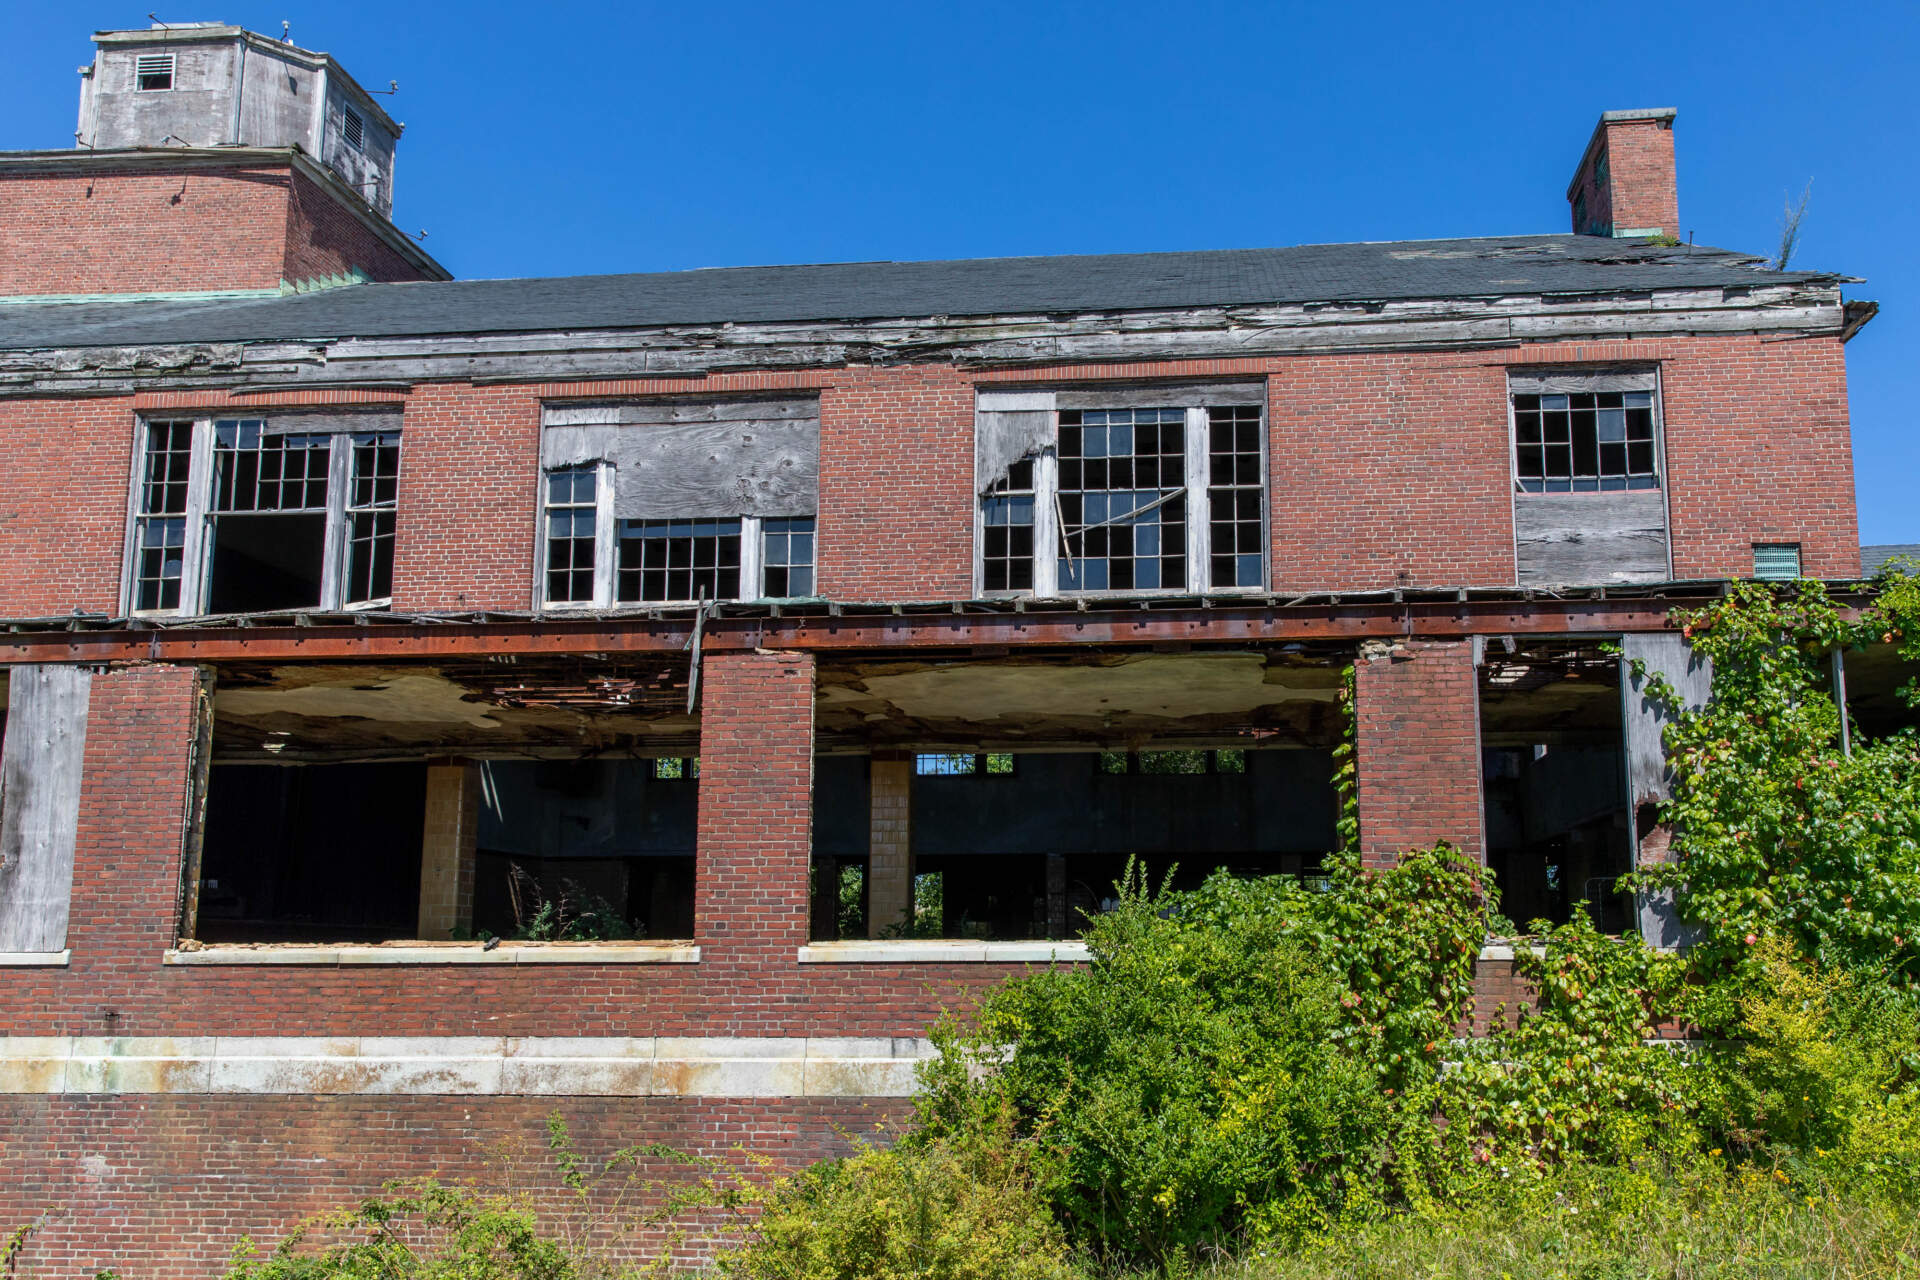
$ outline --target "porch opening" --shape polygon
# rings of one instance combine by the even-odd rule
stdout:
[[[1633,835],[1629,819],[1620,661],[1591,641],[1515,642],[1489,639],[1479,679],[1487,855],[1499,892],[1499,911],[1522,931],[1536,918],[1563,924],[1583,902],[1598,928],[1616,934],[1634,928],[1632,897],[1619,891],[1617,881],[1632,865]]]

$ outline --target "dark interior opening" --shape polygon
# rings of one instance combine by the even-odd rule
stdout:
[[[473,925],[476,935],[532,939],[685,939],[693,937],[698,786],[697,766],[691,758],[532,762],[488,761],[479,826]]]
[[[911,840],[916,886],[912,936],[1004,940],[1076,937],[1089,918],[1110,907],[1131,859],[1157,889],[1171,872],[1173,888],[1194,888],[1216,869],[1244,876],[1316,874],[1337,842],[1333,758],[1328,750],[1306,748],[1125,753],[1091,751],[990,754],[941,753],[917,767],[910,785]],[[816,762],[813,937],[817,940],[865,936],[865,919],[822,901],[822,884],[844,886],[847,868],[864,869],[868,855],[869,763],[865,756],[826,757]]]
[[[324,512],[263,514],[239,513],[218,515],[211,523],[212,546],[207,610],[213,613],[259,612],[318,607],[321,602],[326,520]]]
[[[196,938],[208,942],[374,942],[410,938],[417,934],[426,769],[421,763],[282,766],[220,763],[211,768],[208,786]]]
[[[1521,931],[1538,919],[1564,924],[1582,901],[1600,930],[1619,934],[1634,928],[1631,897],[1618,891],[1617,879],[1632,867],[1633,843],[1625,775],[1625,745],[1619,661],[1592,646],[1563,644],[1510,652],[1492,650],[1480,671],[1482,760],[1488,867],[1494,872],[1499,911]]]

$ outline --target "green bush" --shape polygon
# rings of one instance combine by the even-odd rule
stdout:
[[[388,1188],[388,1193],[300,1224],[269,1253],[260,1255],[247,1240],[240,1245],[225,1280],[574,1280],[581,1273],[563,1245],[540,1231],[532,1211],[505,1198],[486,1197],[468,1189],[427,1180]]]
[[[1216,875],[1195,893],[1150,895],[1137,880],[1126,887],[1118,909],[1094,921],[1087,936],[1093,962],[1083,971],[1054,970],[1012,982],[989,995],[969,1035],[942,1032],[943,1057],[928,1070],[921,1117],[934,1134],[961,1134],[1008,1109],[1043,1150],[1039,1183],[1077,1240],[1104,1251],[1157,1258],[1230,1239],[1248,1226],[1321,1225],[1370,1196],[1391,1103],[1376,1072],[1341,1046],[1351,1023],[1344,989],[1317,948],[1319,903],[1287,880],[1240,881]]]
[[[822,1163],[774,1184],[749,1239],[715,1261],[722,1275],[758,1280],[1066,1280],[1076,1274],[1062,1230],[1035,1189],[1029,1146],[1017,1140],[1005,1121],[946,1139],[919,1140],[889,1150],[867,1145],[850,1158]]]
[[[1739,1037],[1707,1056],[1699,1091],[1725,1141],[1749,1155],[1775,1163],[1803,1178],[1842,1179],[1905,1199],[1920,1198],[1920,1009],[1912,993],[1804,963],[1781,938],[1759,943],[1739,1002]]]

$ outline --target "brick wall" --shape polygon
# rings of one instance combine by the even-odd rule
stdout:
[[[107,171],[9,174],[0,177],[0,295],[123,293],[276,288],[284,278],[293,281],[359,268],[381,281],[420,280],[423,273],[352,214],[334,195],[284,163],[152,172]]]
[[[463,384],[425,384],[409,396],[404,420],[396,524],[394,603],[401,610],[527,609],[533,601],[539,470],[540,402],[530,387],[474,387]]]
[[[1369,646],[1356,665],[1356,740],[1363,862],[1390,866],[1404,850],[1447,840],[1477,858],[1483,856],[1483,798],[1478,723],[1478,687],[1470,643],[1410,640],[1390,645]]]
[[[1754,542],[1801,542],[1803,569],[1810,576],[1840,578],[1859,573],[1859,539],[1852,464],[1844,345],[1832,338],[1769,342],[1757,337],[1729,337],[1678,343],[1661,366],[1674,572],[1678,579],[1752,575]]]
[[[935,367],[882,370],[850,370],[822,395],[822,420],[818,582],[823,594],[851,600],[913,600],[967,598],[973,594],[973,386],[957,369]]]
[[[1628,359],[1661,365],[1675,572],[1682,578],[1750,575],[1754,541],[1802,541],[1807,573],[1842,578],[1859,570],[1843,348],[1835,339],[1771,342],[1750,336],[1565,344],[1488,354],[1349,355],[1022,371],[1027,380],[1265,375],[1269,378],[1272,584],[1277,591],[1512,585],[1514,572],[1505,393],[1505,367],[1544,360],[1562,364]],[[822,402],[818,583],[825,594],[848,600],[929,600],[970,596],[973,576],[972,409],[974,379],[957,370],[908,368],[725,376],[628,384],[420,385],[406,396],[395,576],[396,607],[417,610],[526,610],[534,598],[540,407],[542,398],[820,389]],[[0,400],[0,431],[14,464],[0,470],[0,616],[116,607],[134,413],[128,399]],[[144,395],[140,403],[209,412],[204,394]],[[276,404],[254,396],[245,410],[270,412]]]
[[[143,292],[273,288],[280,282],[287,238],[287,165],[162,173],[102,172],[80,175],[30,174],[0,178],[0,295]]]
[[[1409,586],[1511,585],[1515,581],[1505,373],[1499,368],[1459,354],[1313,357],[1273,361],[1269,387],[1272,587],[1281,592]]]
[[[135,423],[126,400],[0,400],[0,551],[0,616],[41,616],[79,611],[117,612]]]
[[[358,268],[377,281],[410,281],[428,278],[416,266],[375,233],[334,196],[302,174],[293,172],[282,272],[288,281],[298,281]]]
[[[698,1155],[730,1161],[736,1147],[769,1158],[780,1172],[847,1151],[847,1138],[904,1118],[904,1104],[797,1099],[720,1100],[621,1098],[583,1099],[418,1097],[0,1096],[0,1221],[12,1228],[52,1211],[21,1256],[22,1273],[38,1280],[86,1280],[105,1267],[141,1280],[201,1280],[224,1273],[233,1246],[249,1235],[266,1251],[303,1217],[375,1195],[386,1178],[431,1176],[476,1182],[483,1190],[527,1189],[545,1221],[557,1226],[570,1220],[544,1146],[546,1116],[557,1111],[567,1122],[579,1153],[597,1164],[623,1146],[657,1142]],[[662,1240],[659,1231],[642,1232],[617,1245],[604,1225],[597,1238],[635,1263],[649,1261]],[[649,1183],[685,1184],[693,1171],[652,1156],[637,1171]],[[659,1204],[657,1191],[635,1197],[637,1208]],[[594,1202],[602,1212],[614,1202],[604,1191]]]
[[[814,658],[808,653],[754,653],[707,656],[701,673],[701,765],[697,838],[696,935],[702,946],[702,967],[716,980],[795,965],[796,950],[808,941],[808,871],[812,840]],[[738,1029],[757,1020],[751,1002],[737,1000],[711,1010],[711,1018],[729,1034],[759,1034]]]
[[[162,957],[176,936],[192,755],[199,715],[199,673],[192,667],[154,666],[98,674],[91,684],[68,938],[73,960],[60,979],[70,1001],[62,1021],[71,1034],[106,1035],[179,1034],[183,1027],[156,1013],[143,998]],[[22,1034],[16,1020],[0,1016],[0,1025]]]

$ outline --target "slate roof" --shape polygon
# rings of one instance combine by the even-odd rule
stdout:
[[[397,336],[712,324],[1108,311],[1290,303],[1614,292],[1844,280],[1826,272],[1767,272],[1753,256],[1705,247],[1666,248],[1599,237],[1536,235],[1215,251],[726,268],[646,274],[359,285],[287,297],[0,304],[0,348]]]
[[[1920,544],[1879,544],[1875,545],[1863,545],[1861,549],[1862,574],[1869,577],[1877,573],[1884,564],[1895,557],[1909,557],[1920,564]]]

